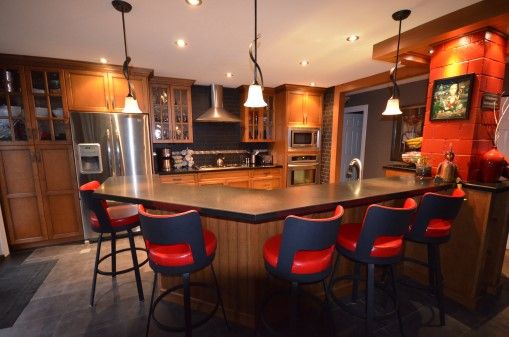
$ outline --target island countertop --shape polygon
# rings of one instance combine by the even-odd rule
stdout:
[[[224,186],[190,186],[167,184],[161,184],[157,175],[152,176],[110,177],[94,193],[96,197],[105,199],[139,204],[143,204],[147,207],[179,211],[194,209],[207,216],[252,223],[259,223],[283,219],[288,215],[293,214],[302,215],[333,210],[339,204],[346,208],[353,207],[390,200],[420,195],[430,191],[437,191],[445,189],[450,185],[437,185],[430,179],[419,180],[413,177],[386,177],[334,184],[311,185],[272,190],[261,190],[243,189]]]

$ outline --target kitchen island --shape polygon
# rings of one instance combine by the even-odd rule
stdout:
[[[263,262],[262,249],[265,240],[271,236],[282,231],[284,219],[289,214],[305,215],[313,217],[327,217],[338,203],[346,209],[343,222],[354,221],[361,221],[365,209],[370,203],[390,202],[408,197],[418,196],[430,191],[446,190],[450,185],[435,185],[431,179],[419,180],[412,177],[398,177],[367,179],[360,182],[351,182],[336,184],[310,185],[269,191],[241,189],[224,186],[204,186],[200,187],[165,184],[161,184],[159,175],[152,176],[111,177],[94,193],[96,197],[123,202],[142,204],[151,209],[171,211],[182,211],[194,209],[200,212],[203,226],[217,234],[218,246],[214,263],[222,290],[225,305],[229,318],[239,323],[250,326],[254,324],[255,314],[267,285],[266,273]],[[193,290],[194,305],[200,310],[207,310],[212,300],[199,289]],[[192,281],[211,281],[211,271],[206,269],[192,275]],[[165,277],[162,281],[164,288],[179,282],[176,278]],[[344,272],[350,267],[343,262],[339,272]],[[319,293],[322,288],[310,286],[311,291]],[[346,284],[343,288],[336,291],[347,291]]]

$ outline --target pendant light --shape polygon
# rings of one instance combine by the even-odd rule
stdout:
[[[263,75],[260,67],[257,61],[257,43],[258,39],[257,26],[257,0],[254,0],[255,25],[254,36],[254,41],[250,44],[249,51],[249,56],[253,63],[254,67],[254,79],[253,83],[249,86],[247,99],[243,106],[247,107],[254,108],[259,108],[266,107],[267,103],[264,101],[263,94]],[[262,84],[258,83],[258,74],[259,74],[261,83]]]
[[[382,115],[401,115],[402,113],[400,109],[399,100],[399,88],[397,84],[397,73],[399,58],[399,52],[401,33],[401,29],[402,21],[409,17],[411,11],[406,9],[398,11],[392,14],[392,18],[396,21],[399,21],[399,26],[397,46],[396,62],[395,63],[394,70],[391,69],[390,77],[393,84],[392,95],[390,99],[388,100],[386,108]]]
[[[125,56],[125,60],[122,67],[124,75],[127,81],[128,87],[128,94],[125,99],[124,107],[122,112],[133,113],[142,113],[139,107],[136,99],[136,95],[134,91],[130,82],[129,71],[129,63],[131,62],[131,58],[128,56],[127,49],[126,33],[125,24],[124,14],[128,13],[132,10],[132,6],[127,1],[116,0],[112,2],[113,7],[122,14],[122,21],[123,33]]]

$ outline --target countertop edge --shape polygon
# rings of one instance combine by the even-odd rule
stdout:
[[[241,170],[248,170],[255,169],[253,170],[263,169],[282,168],[282,165],[266,165],[262,166],[245,166],[230,168],[219,168],[221,167],[211,169],[203,170],[196,169],[186,170],[175,170],[168,172],[157,172],[156,174],[162,176],[171,175],[194,174],[198,173],[217,172],[227,172]]]

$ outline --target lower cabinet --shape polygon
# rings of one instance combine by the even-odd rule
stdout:
[[[272,169],[259,169],[243,170],[221,171],[183,174],[167,175],[161,175],[159,180],[163,183],[178,184],[200,186],[208,186],[212,185],[223,186],[227,186],[241,188],[264,189],[272,189],[281,188],[281,168],[274,168]]]
[[[82,237],[81,217],[79,211],[79,203],[73,162],[72,145],[42,145],[41,146],[5,147],[0,148],[0,184],[2,208],[8,234],[8,241],[11,246],[20,248],[42,244],[77,239]]]

